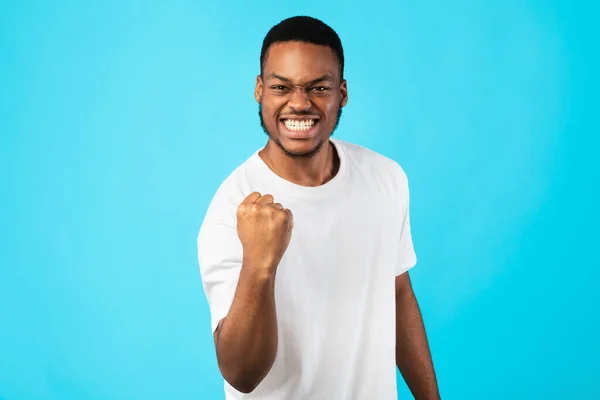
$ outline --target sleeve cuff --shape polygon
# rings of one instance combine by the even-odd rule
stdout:
[[[397,265],[395,268],[395,276],[399,276],[413,268],[416,264],[417,260],[416,257],[413,257],[402,263]]]

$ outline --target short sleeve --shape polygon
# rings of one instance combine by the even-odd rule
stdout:
[[[210,307],[212,332],[216,330],[218,324],[228,313],[233,300],[238,281],[242,263],[242,247],[237,234],[236,227],[227,223],[208,220],[203,223],[200,229],[197,242],[198,258],[204,291]]]
[[[408,185],[408,180],[403,171],[400,180],[399,190],[400,216],[400,234],[398,246],[398,254],[395,272],[396,276],[401,275],[416,265],[417,260],[411,233],[410,210],[410,197]]]

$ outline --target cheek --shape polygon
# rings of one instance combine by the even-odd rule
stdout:
[[[274,120],[276,115],[279,111],[286,103],[286,101],[281,99],[275,99],[267,98],[262,102],[263,118],[266,120]]]
[[[326,108],[322,109],[325,111],[329,123],[335,123],[337,119],[337,116],[339,111],[340,105],[338,102],[334,101],[327,104]]]
[[[278,120],[274,112],[270,112],[264,116],[265,121],[266,125],[267,125],[274,128],[277,126],[278,122]]]
[[[268,124],[273,120],[274,114],[274,110],[272,106],[263,102],[261,106],[262,117],[265,123]]]

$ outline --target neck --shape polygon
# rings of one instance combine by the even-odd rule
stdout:
[[[284,179],[298,185],[311,187],[323,185],[329,181],[336,175],[339,168],[339,157],[332,143],[328,140],[317,154],[309,158],[292,158],[285,154],[270,138],[265,147],[259,151],[259,155],[262,159],[272,171]]]

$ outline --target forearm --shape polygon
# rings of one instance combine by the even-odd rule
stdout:
[[[251,392],[265,377],[273,365],[277,350],[277,326],[274,293],[274,275],[266,272],[262,269],[256,269],[251,266],[242,266],[237,288],[229,313],[217,331],[216,346],[219,367],[224,377],[233,387],[242,392]]]
[[[396,302],[396,363],[403,377],[416,400],[432,400],[440,398],[427,338],[420,310],[414,294],[411,290],[398,296]]]

